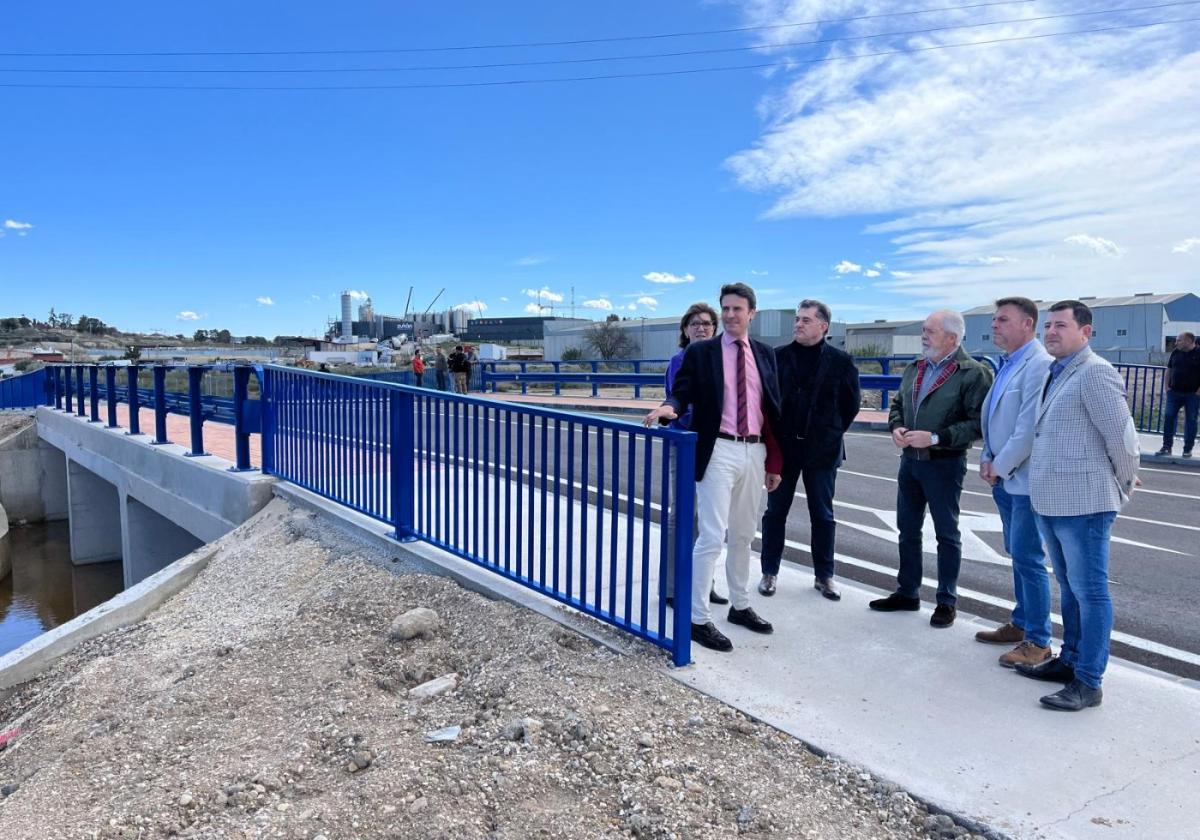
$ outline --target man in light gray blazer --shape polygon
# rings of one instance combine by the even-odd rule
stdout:
[[[998,299],[992,321],[993,342],[1005,352],[982,411],[983,450],[980,459],[980,476],[989,484],[1002,521],[1005,549],[1012,559],[1015,605],[1010,621],[993,630],[980,631],[975,634],[976,641],[1016,646],[999,657],[1000,665],[1011,668],[1020,663],[1035,665],[1050,658],[1051,623],[1050,619],[1051,595],[1043,548],[1029,494],[1029,458],[1034,444],[1034,424],[1048,367],[1052,359],[1036,337],[1038,305],[1024,296]]]
[[[1113,617],[1108,585],[1109,539],[1115,516],[1133,491],[1139,460],[1139,441],[1125,397],[1123,380],[1113,367],[1088,348],[1092,327],[1092,311],[1080,301],[1065,300],[1051,306],[1044,333],[1046,348],[1055,359],[1047,374],[1035,422],[1030,474],[1030,495],[1040,531],[1060,586],[1064,637],[1060,655],[1036,665],[1017,665],[1018,672],[1033,678],[1067,683],[1061,691],[1041,698],[1042,705],[1071,712],[1101,704],[1101,680],[1107,664]]]

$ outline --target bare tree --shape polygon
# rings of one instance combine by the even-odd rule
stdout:
[[[584,343],[602,360],[623,359],[634,357],[638,349],[638,344],[625,330],[620,327],[618,322],[607,321],[594,324],[588,327],[583,336]]]

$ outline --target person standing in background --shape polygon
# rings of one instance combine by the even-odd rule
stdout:
[[[1191,458],[1197,431],[1197,416],[1200,409],[1200,347],[1197,347],[1194,334],[1189,331],[1181,331],[1176,338],[1176,345],[1169,358],[1167,365],[1166,399],[1163,414],[1163,445],[1156,455],[1167,456],[1172,454],[1179,410],[1184,411],[1184,439],[1182,457]]]
[[[440,346],[436,348],[434,361],[435,367],[436,383],[438,391],[445,391],[447,388],[448,360],[443,350]]]
[[[412,361],[412,369],[417,387],[423,387],[423,378],[425,371],[425,363],[418,349],[414,354]]]

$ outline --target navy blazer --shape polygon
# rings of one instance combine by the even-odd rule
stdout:
[[[724,377],[721,341],[719,337],[693,342],[687,348],[672,388],[672,396],[664,401],[681,416],[690,405],[692,411],[691,430],[698,435],[695,463],[695,481],[701,480],[710,461],[720,427],[724,393]],[[763,398],[764,435],[768,451],[768,465],[779,458],[779,450],[772,430],[779,428],[780,410],[780,393],[774,351],[767,344],[748,338],[762,386]]]
[[[799,395],[797,381],[799,374],[799,346],[792,342],[775,350],[781,394],[781,425],[774,430],[783,454],[785,471],[799,472],[805,469],[831,469],[839,467],[844,459],[844,435],[855,419],[860,407],[861,396],[858,371],[851,356],[827,343],[822,345],[805,416],[800,416]]]

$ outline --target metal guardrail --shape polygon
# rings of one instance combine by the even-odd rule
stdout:
[[[1125,383],[1126,397],[1137,428],[1140,432],[1161,434],[1163,429],[1163,409],[1165,405],[1166,381],[1167,368],[1163,367],[1133,364],[1118,363],[1113,365],[1122,376]]]
[[[690,593],[692,546],[690,526],[671,532],[664,511],[674,504],[679,522],[693,522],[695,435],[666,429],[646,429],[638,425],[365,379],[267,365],[263,369],[263,470],[394,527],[398,539],[420,539],[672,652],[676,665],[690,660],[690,611],[681,607],[668,619],[663,588],[673,541],[677,592]],[[674,461],[677,480],[668,478]]]
[[[556,395],[561,395],[562,384],[591,384],[593,397],[599,396],[599,388],[603,385],[634,385],[634,398],[640,398],[642,386],[661,386],[670,359],[637,359],[627,360],[616,359],[612,360],[532,361],[479,361],[475,367],[479,373],[472,383],[472,389],[486,391],[489,384],[494,393],[498,382],[519,382],[522,386],[521,394],[528,394],[527,386],[531,383],[554,383]],[[593,378],[584,380],[574,378],[580,374],[590,374]]]
[[[0,380],[0,409],[28,409],[47,404],[47,394],[48,380],[45,367],[36,371]]]
[[[246,365],[146,365],[53,365],[42,369],[46,378],[45,405],[84,417],[95,423],[101,422],[100,403],[104,402],[106,427],[117,428],[117,404],[128,405],[128,434],[141,435],[141,406],[151,407],[154,414],[154,444],[168,443],[166,418],[169,413],[190,417],[188,456],[204,456],[203,424],[207,420],[235,426],[235,471],[251,471],[250,435],[261,432],[260,400],[252,398],[250,381],[257,368]],[[215,371],[232,373],[231,397],[204,394],[204,375]],[[168,391],[167,378],[170,371],[186,372],[187,392]],[[146,388],[139,382],[148,375],[153,386]]]

